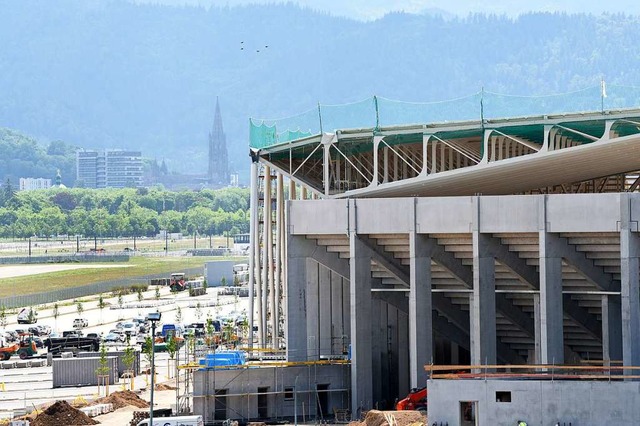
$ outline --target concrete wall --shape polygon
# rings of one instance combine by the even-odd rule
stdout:
[[[478,380],[428,380],[428,412],[429,424],[447,424],[451,426],[467,425],[461,421],[460,401],[477,401],[477,425],[513,426],[519,420],[526,421],[529,426],[562,424],[579,426],[588,425],[605,425],[628,426],[640,424],[640,383],[634,382],[556,381],[514,380]],[[496,402],[496,392],[511,392],[511,402]]]
[[[227,390],[225,418],[221,413],[221,419],[230,418],[240,420],[259,419],[257,388],[267,388],[267,416],[274,419],[282,418],[293,419],[295,412],[295,403],[297,399],[298,422],[303,422],[303,412],[307,420],[333,420],[334,409],[348,408],[349,400],[347,391],[349,382],[349,365],[312,365],[297,367],[272,367],[194,372],[193,395],[194,413],[203,416],[205,422],[214,420],[214,414],[216,407],[224,409],[223,401],[214,397],[216,391]],[[322,398],[321,393],[327,395],[327,412],[320,413],[318,401]],[[316,385],[328,385],[328,392],[316,392]],[[297,388],[296,396],[292,392]]]
[[[414,228],[418,233],[455,233],[470,232],[475,212],[474,197],[436,197],[428,198],[360,199],[348,200],[289,201],[290,233],[294,235],[315,234],[344,234],[348,228],[360,233],[405,233]],[[622,197],[630,197],[631,221],[640,219],[640,194],[613,194],[573,194],[545,196],[480,196],[479,232],[486,233],[511,232],[537,232],[538,228],[541,203],[546,203],[546,220],[549,224],[548,232],[617,232]],[[415,228],[412,220],[415,210]]]
[[[307,315],[307,349],[306,360],[318,360],[333,356],[345,355],[348,350],[349,340],[349,281],[317,262],[310,262],[307,285],[306,297]]]
[[[235,262],[231,261],[211,261],[205,263],[204,274],[208,287],[221,286],[222,277],[224,277],[226,281],[226,285],[233,285],[233,267]]]

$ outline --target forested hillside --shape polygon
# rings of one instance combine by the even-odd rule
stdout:
[[[34,139],[9,129],[0,128],[0,182],[4,183],[8,179],[17,187],[20,177],[47,178],[53,181],[59,169],[61,174],[63,183],[67,186],[72,186],[76,179],[75,164],[75,154],[76,148],[62,141],[51,141],[46,148],[41,145]]]
[[[0,237],[26,238],[31,236],[72,235],[81,235],[91,237],[152,236],[163,230],[193,234],[194,230],[200,235],[220,235],[227,231],[232,234],[248,232],[249,191],[245,189],[234,189],[170,192],[155,188],[149,189],[52,189],[48,190],[15,192],[13,188],[5,184],[0,192]]]
[[[567,92],[598,84],[602,76],[611,84],[640,85],[640,18],[620,15],[599,15],[530,14],[515,18],[476,15],[452,19],[394,13],[372,23],[333,17],[288,4],[226,8],[173,7],[131,3],[118,0],[94,2],[67,0],[48,2],[32,0],[3,0],[0,16],[0,124],[48,140],[57,140],[88,148],[140,148],[146,158],[167,158],[171,170],[206,171],[207,135],[212,124],[215,99],[219,95],[233,170],[247,170],[248,117],[276,118],[300,113],[320,103],[335,104],[360,100],[373,95],[408,101],[428,101],[450,99],[478,92],[481,87],[494,92],[525,95]]]

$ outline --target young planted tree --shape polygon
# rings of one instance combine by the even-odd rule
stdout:
[[[99,296],[98,301],[98,305],[100,312],[100,322],[102,325],[103,321],[102,316],[103,310],[106,306],[106,304],[102,292]]]
[[[108,396],[108,390],[109,378],[104,376],[108,376],[111,369],[108,364],[107,354],[107,350],[105,344],[103,343],[100,349],[100,357],[98,363],[99,367],[95,371],[98,377],[99,388],[101,383],[104,383],[106,388],[105,392],[105,396]]]
[[[78,315],[78,316],[82,316],[82,315],[84,311],[83,303],[80,301],[79,300],[76,304],[76,308]]]
[[[200,320],[203,314],[200,302],[197,302],[196,307],[196,309],[195,314],[197,319]]]
[[[159,300],[161,295],[160,292],[160,288],[157,286],[156,285],[155,292],[155,299],[158,300]]]
[[[7,315],[5,306],[4,305],[0,307],[0,327],[5,328],[7,324],[8,320],[7,319]]]
[[[130,345],[130,337],[131,336],[127,335],[126,342],[127,345],[124,351],[122,358],[123,363],[127,371],[131,372],[131,379],[136,373],[132,371],[135,360],[135,352],[134,348]],[[129,383],[133,383],[132,381]]]
[[[28,319],[29,323],[34,323],[37,321],[36,316],[37,318],[37,313],[34,306],[29,310]]]
[[[117,302],[120,309],[124,308],[123,307],[123,297],[122,293],[119,293],[118,296]]]
[[[141,288],[137,288],[137,298],[139,302],[142,302],[143,298],[143,293]]]
[[[175,319],[176,323],[181,324],[182,322],[182,311],[180,306],[178,306],[176,310],[175,317]]]
[[[53,308],[53,314],[55,327],[57,330],[57,319],[59,316],[59,306],[57,302],[55,302]]]

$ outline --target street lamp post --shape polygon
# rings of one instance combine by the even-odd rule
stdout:
[[[153,426],[154,395],[155,379],[155,330],[156,324],[161,318],[161,312],[153,312],[148,314],[146,319],[151,322],[152,345],[151,362],[151,381],[150,404],[150,417],[149,426]]]

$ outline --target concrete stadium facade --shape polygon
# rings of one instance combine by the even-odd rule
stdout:
[[[640,245],[637,222],[640,217],[640,194],[593,194],[291,201],[288,208],[287,331],[288,355],[291,361],[312,359],[335,353],[336,347],[328,344],[346,333],[351,346],[351,411],[355,413],[389,403],[391,398],[404,395],[413,387],[425,386],[428,377],[423,366],[433,363],[456,364],[465,359],[459,353],[467,351],[470,364],[566,364],[587,360],[622,361],[625,366],[640,366],[640,316],[638,288]],[[322,309],[322,303],[335,306],[335,288],[348,285],[348,293],[342,288],[340,309]],[[389,390],[390,377],[397,377],[394,389]],[[447,350],[435,344],[434,335]],[[314,339],[309,330],[319,330]]]
[[[516,392],[510,410],[480,394],[490,388],[465,379],[480,423],[470,423],[459,416],[456,382],[427,375],[425,365],[490,365],[484,371],[497,371],[499,365],[528,366],[543,375],[535,382],[542,386],[549,366],[590,362],[601,366],[624,365],[611,374],[631,381],[640,377],[631,367],[640,365],[640,238],[638,224],[640,213],[640,109],[504,119],[338,130],[251,149],[251,243],[249,247],[250,323],[257,326],[257,340],[252,346],[262,350],[286,347],[286,366],[278,383],[291,383],[296,367],[314,365],[314,380],[323,384],[334,374],[335,366],[322,366],[327,360],[350,359],[347,405],[341,386],[322,411],[347,408],[354,419],[370,408],[390,408],[412,388],[430,384],[430,419],[455,425],[496,424],[494,419],[518,414],[519,395],[518,380],[502,380],[500,392]],[[541,409],[540,421],[571,419],[592,424],[586,397],[573,418],[562,405]],[[627,399],[609,407],[633,424],[640,422]],[[626,381],[609,384],[618,396],[635,388]],[[603,389],[581,386],[585,394],[595,395]],[[276,402],[283,391],[274,385]],[[452,417],[442,414],[448,409],[458,413]],[[319,393],[310,383],[305,391]],[[250,404],[255,395],[237,404]],[[438,408],[432,402],[450,401]],[[541,396],[538,407],[548,404]]]

